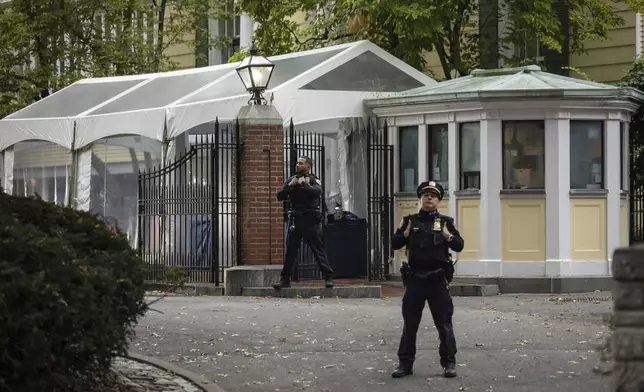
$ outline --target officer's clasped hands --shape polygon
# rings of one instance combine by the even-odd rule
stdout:
[[[449,239],[452,235],[447,228],[447,225],[445,225],[444,224],[442,233],[444,237],[444,238]]]

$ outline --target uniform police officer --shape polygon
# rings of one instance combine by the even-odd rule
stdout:
[[[333,287],[332,269],[328,263],[322,237],[322,223],[323,215],[320,209],[320,199],[322,195],[321,183],[317,177],[310,173],[312,162],[309,157],[300,157],[296,163],[296,175],[287,179],[284,185],[277,193],[277,199],[281,201],[290,200],[289,225],[285,257],[280,281],[273,285],[276,290],[285,287],[290,287],[290,280],[296,262],[296,258],[302,238],[307,242],[325,278],[325,284],[327,288]]]
[[[427,300],[435,326],[438,331],[440,343],[439,347],[440,361],[446,378],[456,377],[455,361],[456,343],[452,324],[453,304],[448,285],[452,278],[454,269],[449,254],[449,249],[459,253],[464,247],[464,241],[455,227],[453,218],[438,213],[437,207],[444,194],[443,186],[433,181],[421,183],[417,189],[417,194],[422,203],[419,213],[404,217],[400,226],[392,237],[392,246],[396,250],[406,247],[408,263],[404,263],[401,271],[406,290],[402,302],[402,314],[405,321],[398,351],[399,364],[392,376],[398,378],[411,375],[416,352],[416,337],[424,307]]]

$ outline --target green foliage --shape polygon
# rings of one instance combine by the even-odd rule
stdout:
[[[641,192],[641,187],[644,186],[644,106],[640,106],[637,111],[632,115],[629,127],[629,141],[631,165],[630,173],[630,180],[632,181],[631,192]],[[644,57],[640,56],[635,61],[632,68],[628,71],[622,79],[620,85],[626,87],[632,87],[644,92]]]
[[[242,61],[245,57],[249,56],[250,52],[249,48],[241,48],[241,49],[237,51],[234,55],[230,57],[228,61],[229,63],[233,63]]]
[[[610,29],[624,25],[625,21],[619,14],[619,9],[616,2],[610,2],[603,0],[536,0],[528,2],[521,0],[509,0],[505,2],[506,8],[500,12],[514,23],[507,23],[503,41],[506,47],[510,44],[522,47],[532,45],[536,39],[548,48],[561,53],[564,38],[557,12],[558,8],[567,8],[570,33],[570,52],[577,54],[586,53],[586,43],[594,41],[602,41],[607,39]],[[635,11],[640,12],[644,3],[640,0],[628,0],[624,2]],[[522,59],[511,56],[506,59],[511,64],[517,63]]]
[[[130,0],[12,0],[0,5],[0,118],[5,116],[82,78],[158,72],[176,68],[176,64],[168,55],[168,48],[178,45],[186,45],[194,52],[196,44],[206,48],[220,47],[231,42],[231,37],[215,38],[207,32],[207,18],[231,18],[232,14],[227,8],[228,0],[155,0],[151,2]]]
[[[632,87],[644,92],[644,57],[640,56],[634,61],[633,66],[624,76],[621,81],[620,85],[627,87]]]
[[[142,262],[123,235],[113,235],[104,223],[91,214],[57,206],[39,199],[15,197],[0,193],[0,314],[0,390],[35,391],[57,390],[62,391],[78,390],[78,383],[88,372],[107,369],[114,356],[124,354],[138,318],[147,310],[143,287],[144,271]]]
[[[262,26],[255,33],[256,42],[264,54],[273,55],[365,39],[369,39],[394,55],[420,70],[426,71],[425,53],[432,51],[437,54],[446,78],[466,75],[479,64],[479,29],[476,16],[479,4],[479,0],[337,0],[330,2],[323,0],[239,0],[240,7]],[[518,64],[526,61],[506,52],[508,44],[523,45],[536,43],[536,39],[549,48],[560,51],[564,41],[557,15],[558,2],[550,0],[507,0],[499,10],[498,17],[514,23],[505,23],[506,29],[501,32],[505,37],[501,45],[502,53],[497,54],[509,64]],[[610,28],[623,25],[624,21],[614,3],[601,0],[562,0],[569,9],[571,52],[583,54],[587,40],[605,40]],[[309,14],[309,22],[300,26],[289,18],[299,12]],[[637,11],[642,9],[644,0],[627,0],[627,4]],[[486,23],[498,23],[498,18],[489,18],[481,21],[484,29]]]
[[[589,75],[578,68],[576,67],[562,67],[562,69],[571,71],[576,74],[580,76],[582,78],[587,81],[594,81]]]
[[[177,287],[182,287],[186,283],[188,277],[185,268],[178,266],[173,266],[168,268],[166,272],[166,281],[167,283]]]

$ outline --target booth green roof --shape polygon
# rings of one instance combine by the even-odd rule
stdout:
[[[470,75],[407,91],[403,93],[390,95],[385,98],[372,99],[367,101],[368,106],[381,106],[389,104],[399,104],[427,102],[514,98],[584,98],[623,99],[644,102],[644,94],[637,89],[593,82],[554,74],[542,71],[540,67],[535,65],[530,66],[487,70],[473,70]]]

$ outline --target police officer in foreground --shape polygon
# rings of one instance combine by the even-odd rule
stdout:
[[[417,333],[426,301],[427,300],[435,326],[438,331],[440,343],[439,347],[440,361],[445,377],[456,377],[455,361],[456,343],[452,324],[453,304],[449,289],[449,283],[453,277],[454,269],[449,251],[461,252],[464,247],[464,241],[455,227],[453,218],[439,213],[437,208],[444,195],[444,187],[433,181],[421,183],[417,189],[417,194],[422,203],[419,213],[404,217],[400,226],[392,237],[392,246],[396,250],[406,247],[408,263],[402,263],[401,272],[406,289],[402,302],[402,312],[404,320],[403,331],[398,351],[399,365],[391,376],[398,378],[413,374],[413,364],[415,360]]]
[[[286,180],[285,185],[277,192],[277,200],[282,201],[290,200],[289,223],[286,250],[280,281],[272,286],[276,289],[290,287],[290,282],[302,238],[307,242],[325,278],[325,287],[330,288],[334,285],[332,277],[333,271],[328,263],[324,246],[322,232],[322,223],[323,215],[320,209],[320,199],[322,195],[321,183],[317,177],[309,172],[313,163],[309,157],[300,157],[296,163],[296,174]]]

